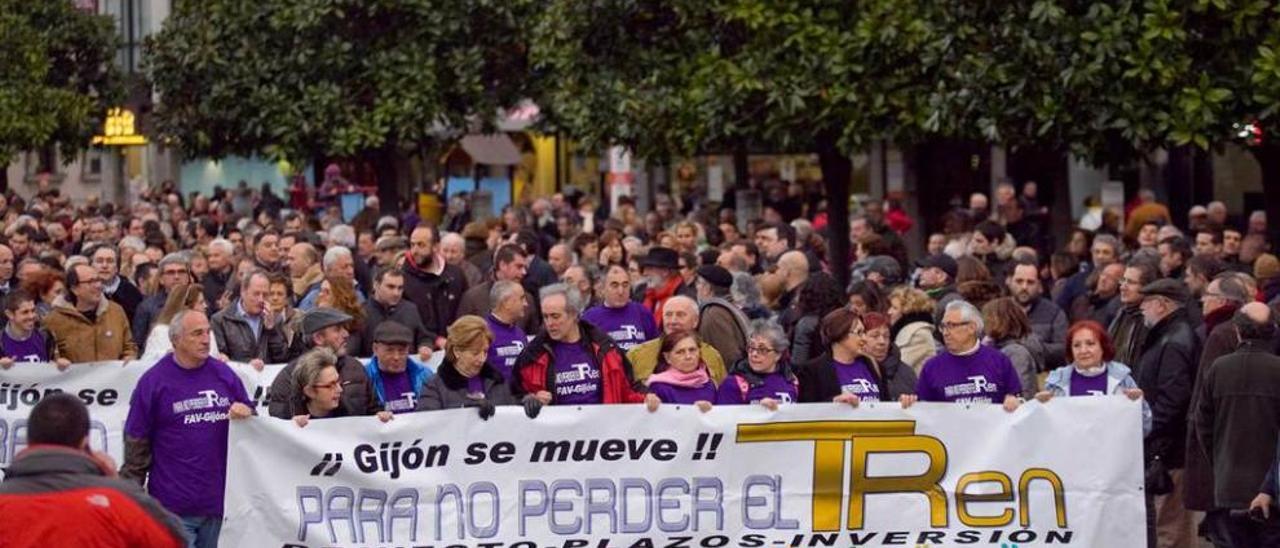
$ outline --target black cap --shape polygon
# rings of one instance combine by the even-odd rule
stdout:
[[[373,342],[388,344],[402,344],[411,345],[413,341],[413,333],[409,328],[398,322],[394,321],[386,321],[379,324],[375,329],[373,336]]]
[[[1165,297],[1179,303],[1184,303],[1189,299],[1190,293],[1186,285],[1182,281],[1168,278],[1163,278],[1154,281],[1143,287],[1140,292],[1143,297],[1155,297],[1153,296]]]
[[[345,324],[353,319],[350,315],[336,309],[325,307],[320,307],[307,312],[304,316],[302,322],[303,331],[308,337],[318,332],[323,329],[331,326]]]
[[[677,270],[679,262],[678,254],[675,250],[660,246],[656,246],[649,249],[648,253],[640,259],[640,263],[641,267],[654,267],[665,268],[671,270]]]
[[[955,281],[958,270],[958,265],[955,259],[944,253],[936,254],[924,257],[917,261],[917,266],[924,268],[938,268],[944,271],[948,276],[951,281]]]
[[[698,267],[697,272],[698,276],[704,279],[709,283],[714,286],[725,288],[731,287],[733,279],[732,274],[726,269],[717,265],[705,265]]]

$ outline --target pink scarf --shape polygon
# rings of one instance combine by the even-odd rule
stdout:
[[[669,368],[662,372],[651,375],[649,378],[650,383],[657,382],[685,388],[695,388],[703,386],[710,381],[710,376],[705,365],[701,364],[695,371],[686,373],[678,371],[674,368]]]

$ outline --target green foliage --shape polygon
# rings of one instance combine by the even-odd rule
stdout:
[[[92,135],[100,127],[107,108],[115,105],[122,95],[120,75],[112,63],[116,45],[115,33],[110,19],[74,9],[69,1],[0,0],[0,29],[4,29],[4,40],[0,42],[0,126],[0,163],[6,163],[17,152],[53,145],[59,146],[65,158],[70,158],[89,145]]]
[[[499,108],[512,106],[529,95],[531,84],[520,27],[537,4],[536,0],[473,0],[465,3],[436,0],[179,0],[165,27],[148,45],[148,72],[161,99],[154,118],[161,135],[176,141],[189,156],[264,153],[277,157],[309,158],[315,155],[349,156],[382,149],[410,149],[433,140],[441,129],[464,130],[492,123]]]

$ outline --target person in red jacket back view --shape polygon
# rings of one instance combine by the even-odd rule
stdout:
[[[583,304],[579,291],[564,284],[552,284],[541,289],[540,298],[543,328],[517,358],[510,382],[514,396],[521,400],[528,415],[535,418],[543,405],[616,404],[645,402],[645,394],[641,384],[637,382],[625,357],[608,336],[587,322],[580,320]]]
[[[86,406],[74,395],[59,393],[47,396],[34,407],[28,421],[28,447],[16,456],[0,486],[0,531],[4,532],[0,544],[8,548],[63,546],[102,547],[183,547],[186,543],[179,520],[133,483],[115,477],[115,465],[107,455],[89,451],[89,416]]]

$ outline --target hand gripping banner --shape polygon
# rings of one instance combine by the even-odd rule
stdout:
[[[1028,403],[1012,414],[998,407],[922,403],[904,411],[896,404],[864,404],[858,409],[836,404],[787,405],[775,413],[758,406],[720,406],[704,414],[689,406],[665,405],[652,414],[639,405],[548,408],[531,420],[517,407],[500,408],[494,418],[484,422],[473,409],[399,415],[385,425],[372,416],[311,421],[304,429],[291,422],[261,417],[232,422],[222,547],[460,546],[518,548],[885,546],[1017,546],[1136,547],[1145,545],[1140,403],[1117,397],[1087,397]]]

